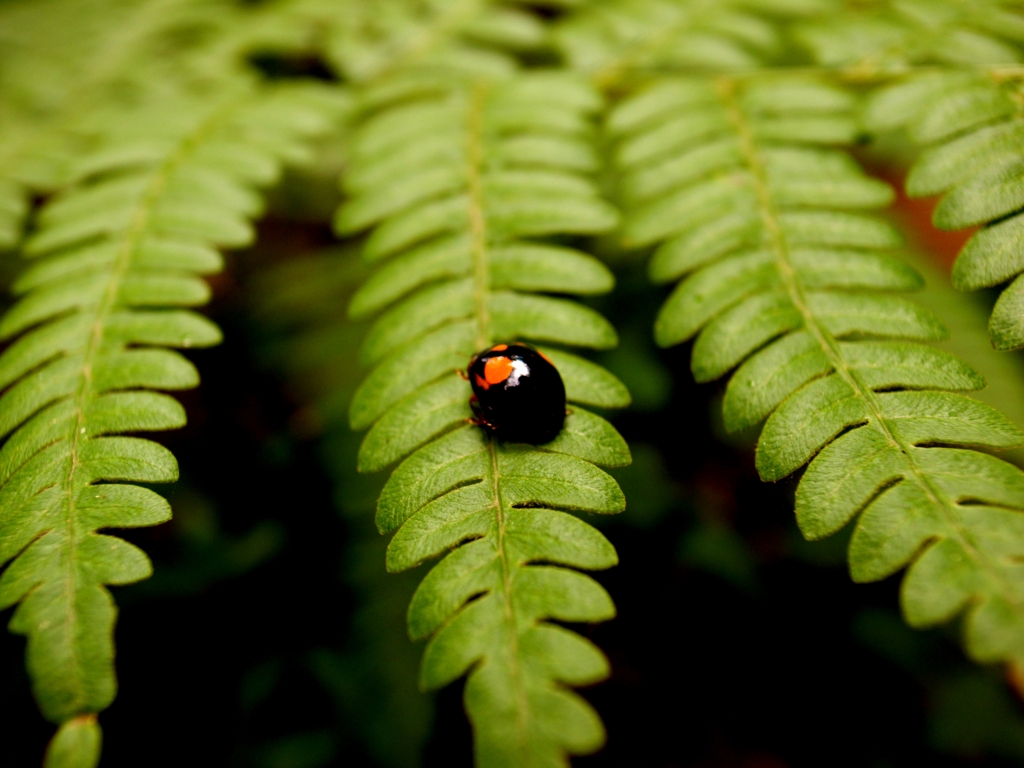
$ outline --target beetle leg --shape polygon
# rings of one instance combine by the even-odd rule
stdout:
[[[472,411],[473,409],[474,416],[466,419],[467,422],[475,426],[482,426],[493,431],[494,425],[487,420],[481,411],[478,398],[474,394],[470,399],[470,404]]]
[[[483,413],[481,411],[479,400],[475,394],[471,396],[469,403],[472,410],[476,419],[482,423],[484,423]]]

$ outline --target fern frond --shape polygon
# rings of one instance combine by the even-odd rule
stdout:
[[[874,93],[866,113],[867,127],[880,132],[904,127],[914,141],[924,146],[907,179],[907,193],[912,196],[944,195],[932,216],[935,226],[944,229],[982,228],[972,236],[958,258],[953,271],[953,285],[966,291],[1008,283],[993,309],[989,325],[991,341],[998,349],[1024,348],[1024,262],[1020,255],[1024,246],[1024,218],[1019,214],[1024,205],[1024,169],[1019,158],[1024,145],[1024,111],[1021,106],[1021,82],[1015,77],[1005,80],[993,74],[951,71],[916,75]]]
[[[971,65],[1008,63],[1021,60],[1020,44],[1024,42],[1024,18],[1019,3],[1002,0],[889,0],[885,2],[860,4],[836,3],[818,18],[795,25],[792,35],[820,63],[832,66],[851,67],[869,72],[902,72],[912,65],[927,64]]]
[[[568,352],[545,348],[564,378],[572,410],[559,437],[540,447],[499,443],[471,424],[470,387],[458,374],[474,353],[497,341],[519,339],[604,349],[617,343],[614,330],[598,313],[566,299],[535,293],[588,294],[609,291],[613,281],[608,270],[582,251],[536,239],[606,231],[617,223],[616,211],[600,199],[588,173],[596,168],[591,117],[602,104],[595,90],[568,75],[537,73],[403,101],[369,117],[356,136],[345,184],[352,198],[340,209],[336,225],[344,234],[373,226],[364,248],[365,259],[381,266],[354,297],[350,313],[357,317],[384,310],[368,331],[362,361],[375,367],[354,396],[350,413],[354,428],[371,427],[358,454],[361,471],[379,470],[413,452],[391,476],[379,500],[377,522],[382,532],[396,532],[388,549],[387,569],[398,572],[453,550],[425,577],[409,607],[409,629],[413,639],[431,638],[424,655],[420,684],[426,689],[441,687],[469,672],[464,701],[474,728],[477,763],[483,766],[565,765],[567,755],[591,752],[603,743],[603,727],[592,709],[564,686],[596,682],[607,675],[607,663],[593,644],[547,621],[595,622],[610,618],[615,610],[603,587],[575,569],[602,569],[616,564],[616,552],[604,537],[569,511],[621,512],[625,501],[614,479],[593,465],[619,466],[630,461],[625,442],[607,422],[579,406],[620,407],[629,403],[627,390],[605,370]]]
[[[185,423],[184,409],[172,398],[153,390],[183,390],[199,383],[194,365],[173,349],[215,345],[221,334],[212,323],[188,309],[206,302],[210,292],[201,277],[221,268],[217,247],[238,247],[252,240],[250,220],[262,210],[257,188],[275,180],[283,161],[301,157],[308,136],[327,127],[328,102],[300,88],[272,92],[250,88],[197,100],[177,99],[144,110],[114,115],[97,149],[76,163],[73,186],[44,206],[24,252],[34,261],[14,283],[18,301],[0,320],[0,338],[11,343],[0,357],[0,436],[7,438],[0,452],[0,563],[10,562],[0,579],[0,608],[19,604],[10,623],[11,631],[28,636],[27,661],[37,701],[45,716],[58,723],[95,714],[109,705],[115,694],[113,631],[116,608],[105,585],[125,584],[147,577],[152,567],[142,550],[99,529],[153,525],[169,519],[171,509],[161,497],[136,483],[170,482],[178,476],[174,456],[154,442],[125,434],[177,428]]]
[[[695,337],[691,366],[698,381],[717,379],[736,367],[726,390],[723,415],[730,430],[744,429],[764,420],[755,461],[763,480],[780,480],[809,463],[796,492],[796,520],[807,539],[827,537],[858,517],[848,554],[855,581],[877,581],[909,566],[902,590],[903,611],[911,625],[928,626],[966,612],[966,648],[980,662],[1024,658],[1024,580],[1017,559],[1024,551],[1024,472],[974,447],[995,449],[1018,445],[1024,435],[997,412],[959,392],[982,387],[982,378],[958,358],[917,342],[941,339],[946,331],[935,316],[892,292],[918,288],[919,276],[883,251],[900,243],[890,225],[862,213],[892,199],[887,186],[864,175],[850,156],[826,146],[850,142],[856,135],[852,96],[820,81],[783,78],[660,81],[621,105],[611,116],[629,209],[624,234],[633,245],[659,245],[651,264],[652,277],[662,283],[683,277],[657,318],[656,339],[666,347]],[[692,122],[695,111],[707,121],[700,131],[669,130]],[[653,168],[676,169],[672,187],[662,183]]]

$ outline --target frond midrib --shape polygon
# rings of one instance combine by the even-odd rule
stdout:
[[[484,160],[483,139],[483,116],[488,90],[487,85],[479,84],[472,91],[467,111],[466,126],[466,169],[471,246],[470,246],[473,268],[473,288],[477,327],[476,342],[478,351],[486,348],[491,342],[489,331],[489,311],[487,302],[490,285],[488,262],[487,224],[484,205],[483,181],[482,177]]]
[[[478,350],[484,350],[493,343],[489,330],[490,321],[488,302],[490,287],[486,214],[483,195],[484,141],[483,116],[489,89],[487,85],[482,83],[475,86],[471,93],[466,120],[467,174],[469,213]],[[493,435],[488,435],[487,442],[492,478],[492,489],[496,528],[496,548],[501,567],[501,598],[511,652],[509,657],[510,671],[516,699],[516,733],[525,758],[528,749],[528,719],[529,702],[519,660],[517,624],[512,603],[512,568],[505,547],[506,530],[505,509],[500,486],[501,476],[496,441]]]

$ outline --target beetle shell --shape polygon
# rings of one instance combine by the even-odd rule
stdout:
[[[566,412],[566,400],[564,384],[556,368],[548,358],[534,348],[522,343],[496,344],[472,358],[467,372],[474,394],[471,404],[481,424],[499,439],[506,441],[539,444],[548,442],[556,437],[563,427]]]

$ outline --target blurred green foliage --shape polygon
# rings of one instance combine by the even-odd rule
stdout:
[[[370,325],[347,319],[350,297],[369,277],[362,234],[335,241],[327,226],[344,198],[337,178],[353,167],[354,127],[384,105],[479,78],[511,79],[518,68],[571,67],[616,102],[668,71],[736,74],[738,82],[758,68],[813,61],[856,85],[891,79],[914,67],[1000,67],[993,82],[970,81],[974,101],[958,113],[983,142],[990,127],[1015,136],[1019,96],[1015,65],[1024,31],[1017,2],[910,0],[850,4],[819,0],[604,0],[522,3],[493,0],[0,0],[0,248],[9,248],[61,221],[62,190],[89,191],[99,169],[115,184],[168,158],[121,145],[135,130],[172,131],[192,113],[248,88],[267,96],[295,85],[331,95],[316,103],[336,120],[327,135],[294,142],[273,131],[300,115],[298,107],[235,124],[287,166],[262,197],[215,191],[188,224],[215,245],[242,246],[245,221],[262,215],[256,246],[228,255],[229,273],[212,278],[213,317],[229,331],[225,350],[193,355],[207,380],[203,392],[183,397],[193,425],[165,439],[182,464],[181,480],[167,493],[175,520],[125,537],[154,554],[154,578],[119,590],[121,701],[108,711],[104,765],[177,765],[189,760],[257,768],[463,766],[472,760],[457,690],[425,695],[415,686],[423,647],[408,640],[406,608],[426,567],[391,576],[383,570],[387,545],[372,522],[384,478],[356,473],[359,439],[348,427],[349,405],[363,376],[358,353]],[[663,294],[644,274],[649,248],[626,249],[618,232],[585,238],[558,235],[559,244],[594,253],[615,271],[616,293],[583,301],[612,320],[622,343],[591,357],[628,385],[633,403],[612,421],[629,441],[635,463],[610,471],[629,501],[625,514],[591,521],[616,542],[624,565],[601,575],[623,616],[609,627],[573,626],[608,652],[613,672],[609,683],[582,692],[604,717],[612,737],[605,751],[579,765],[812,765],[827,753],[841,765],[1010,765],[1024,759],[1021,679],[1010,669],[968,666],[956,646],[956,628],[910,630],[896,613],[893,583],[852,591],[844,573],[852,526],[822,542],[807,542],[792,521],[793,483],[760,486],[753,462],[758,425],[730,434],[722,417],[723,388],[692,383],[688,350],[659,351],[650,334]],[[900,258],[925,276],[917,302],[944,320],[953,333],[939,346],[971,364],[989,383],[976,396],[1024,428],[1024,358],[993,351],[983,327],[997,295],[954,292],[917,215],[900,200],[893,219],[912,245]],[[944,101],[961,93],[957,81],[906,101],[888,96],[875,103],[867,127],[888,130],[903,120],[910,134],[855,151],[886,177],[898,177],[917,151],[909,139],[943,138],[911,185],[921,193],[947,192],[923,182],[946,151]],[[30,701],[21,640],[6,637],[0,678],[10,734],[0,765],[37,766],[45,732]],[[68,719],[50,744],[46,768],[87,768],[97,761],[101,735],[93,717]],[[607,164],[597,171],[604,196],[631,211],[650,175],[623,179]],[[211,235],[195,222],[227,201],[240,226]],[[585,141],[608,156],[652,151],[618,146],[588,125]],[[987,206],[979,221],[1017,213],[1020,201],[1011,194]],[[0,282],[10,287],[23,264],[8,250],[0,254]],[[82,171],[81,158],[103,146],[128,153]],[[951,226],[968,223],[959,192],[939,217]],[[861,128],[846,120],[841,143],[862,142]],[[779,691],[804,693],[810,703],[779,704]],[[967,171],[1005,162],[997,151]],[[684,211],[660,212],[671,229]],[[867,178],[862,189],[881,195],[882,184]],[[991,176],[968,183],[1002,190]],[[1024,465],[1022,448],[1003,455]]]

